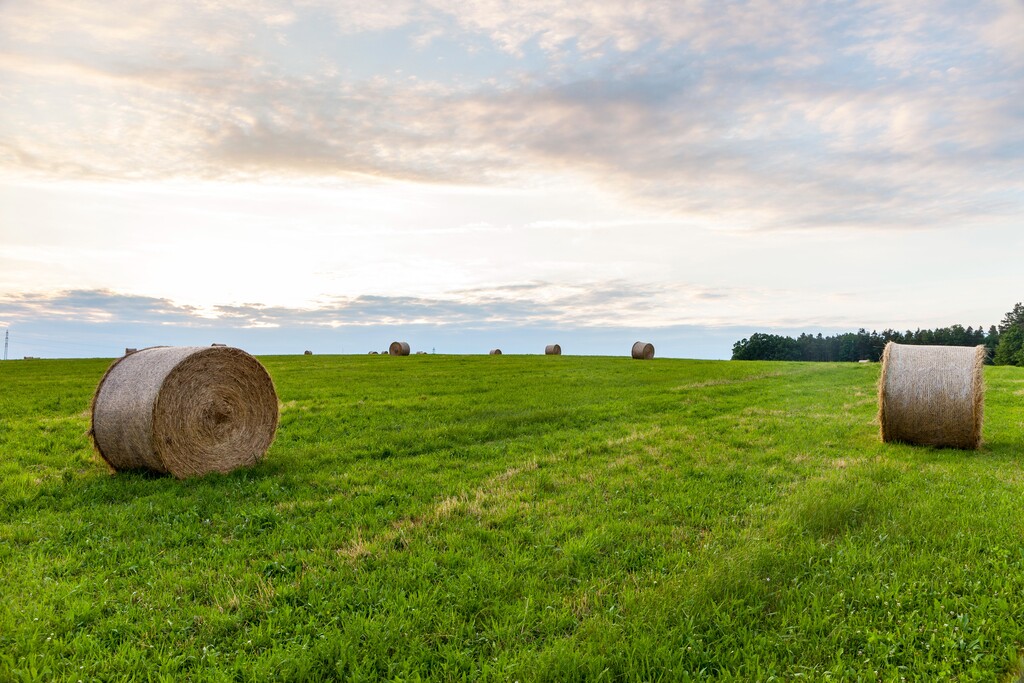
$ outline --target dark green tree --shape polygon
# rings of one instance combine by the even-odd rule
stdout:
[[[800,350],[796,340],[790,337],[760,333],[755,333],[748,339],[744,339],[734,344],[732,358],[734,360],[800,360]]]
[[[996,325],[990,326],[987,334],[984,339],[984,344],[988,350],[989,363],[994,357],[995,351],[997,347],[1000,336]]]
[[[1006,313],[998,327],[998,340],[995,346],[993,361],[998,365],[1024,365],[1024,303],[1019,302],[1014,305],[1012,310]]]
[[[994,361],[995,365],[1009,365],[1024,366],[1024,325],[1009,325],[999,336],[999,340],[995,350]]]
[[[1006,313],[999,325],[998,329],[1000,333],[1004,332],[1012,326],[1024,327],[1024,303],[1019,302],[1014,305],[1012,310]]]

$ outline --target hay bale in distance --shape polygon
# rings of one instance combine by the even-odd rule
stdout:
[[[552,345],[547,345],[545,348],[545,355],[561,355],[561,347],[557,343]]]
[[[101,380],[93,397],[91,434],[97,451],[115,470],[146,469],[182,478],[214,472],[225,472],[257,463],[264,455],[274,438],[278,417],[278,400],[271,378],[259,361],[240,349],[225,347],[152,347],[115,360]]]
[[[309,356],[313,355],[313,352],[310,350],[305,350],[304,353],[304,355]]]
[[[139,349],[135,348],[126,347],[125,350],[124,355],[126,356],[137,352],[138,350]]]
[[[410,345],[406,342],[393,341],[389,347],[387,354],[393,356],[406,356],[410,355]]]
[[[489,355],[502,355],[502,352],[500,348],[496,348],[489,351]]]
[[[416,355],[427,355],[427,352],[425,351],[418,351],[417,350]],[[407,353],[406,355],[408,355]]]
[[[633,359],[649,360],[654,358],[655,350],[653,344],[640,341],[636,341],[632,346],[631,355]]]
[[[212,343],[211,346],[214,347],[227,347],[227,344],[221,343]]]
[[[379,352],[375,351],[372,351],[368,352],[368,355],[379,355]]]
[[[905,345],[889,342],[883,351],[879,390],[879,418],[882,441],[967,449],[975,449],[980,445],[984,402],[983,367],[986,351],[984,346],[968,347]]]

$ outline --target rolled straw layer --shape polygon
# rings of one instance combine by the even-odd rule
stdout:
[[[653,344],[638,341],[632,346],[631,355],[633,359],[649,360],[654,358],[655,350]]]
[[[156,347],[144,349],[115,361],[100,381],[92,403],[92,436],[98,452],[116,470],[145,469],[182,478],[214,472],[225,472],[257,463],[264,455],[275,437],[279,402],[271,379],[259,361],[238,348],[219,347]]]
[[[980,445],[984,402],[983,367],[986,351],[984,346],[968,347],[905,345],[889,342],[883,351],[879,393],[879,418],[882,441],[967,449],[975,449]]]

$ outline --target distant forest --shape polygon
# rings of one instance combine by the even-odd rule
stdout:
[[[982,327],[965,327],[958,324],[943,328],[909,331],[885,330],[881,332],[861,330],[830,336],[803,334],[796,338],[772,334],[756,333],[733,344],[732,360],[781,360],[834,362],[879,361],[887,341],[905,344],[967,346],[983,345],[988,348],[988,363],[1024,366],[1024,304],[1018,303],[1004,317],[999,326],[993,325],[986,330]]]

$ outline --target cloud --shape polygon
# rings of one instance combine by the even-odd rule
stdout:
[[[995,50],[1009,64],[1019,68],[1024,62],[1024,45],[1020,39],[1024,32],[1024,4],[1017,0],[1000,0],[996,5],[997,10],[992,15],[989,21],[981,26],[978,31],[981,39]]]
[[[538,173],[564,173],[678,216],[738,228],[778,229],[931,227],[1018,215],[1023,207],[1015,172],[1024,157],[1024,110],[1013,96],[1024,66],[1015,27],[1024,21],[1020,4],[998,0],[969,8],[953,2],[921,6],[882,0],[829,5],[807,2],[554,3],[445,0],[426,2],[303,4],[204,2],[191,7],[153,3],[151,13],[115,3],[87,7],[52,1],[0,5],[0,79],[0,172],[76,178],[338,178],[368,176],[436,183],[516,184]],[[426,55],[435,49],[459,65],[480,63],[485,75],[455,82],[439,74]],[[380,65],[368,74],[336,50],[362,36],[362,56]],[[467,47],[482,38],[492,51],[481,56]]]
[[[436,297],[368,295],[327,299],[315,307],[295,308],[254,303],[223,304],[205,308],[177,304],[167,299],[123,294],[106,290],[73,290],[48,294],[23,294],[0,298],[0,323],[11,325],[60,320],[84,323],[163,324],[192,327],[267,328],[326,328],[407,325],[456,326],[471,330],[498,324],[511,327],[540,324],[573,327],[593,327],[634,324],[662,327],[671,325],[716,322],[706,317],[708,303],[716,307],[736,294],[731,291],[691,285],[642,285],[618,280],[569,285],[544,282],[530,282],[464,289]]]
[[[195,307],[175,304],[166,299],[120,294],[106,290],[70,290],[53,294],[27,293],[0,297],[0,320],[9,325],[31,321],[48,320],[71,320],[83,323],[105,323],[109,322],[136,323],[203,324],[200,312]]]
[[[301,307],[275,306],[256,302],[223,304],[201,307],[179,304],[164,298],[129,295],[107,290],[77,290],[0,297],[0,326],[56,321],[83,323],[140,324],[213,329],[348,329],[390,327],[411,325],[467,330],[540,326],[561,329],[637,328],[656,329],[685,325],[708,326],[746,325],[808,327],[863,325],[870,319],[870,303],[859,309],[849,293],[802,292],[776,288],[736,288],[702,285],[686,282],[642,283],[613,279],[571,283],[540,281],[514,282],[457,289],[437,296],[376,296],[324,297],[317,305]]]

